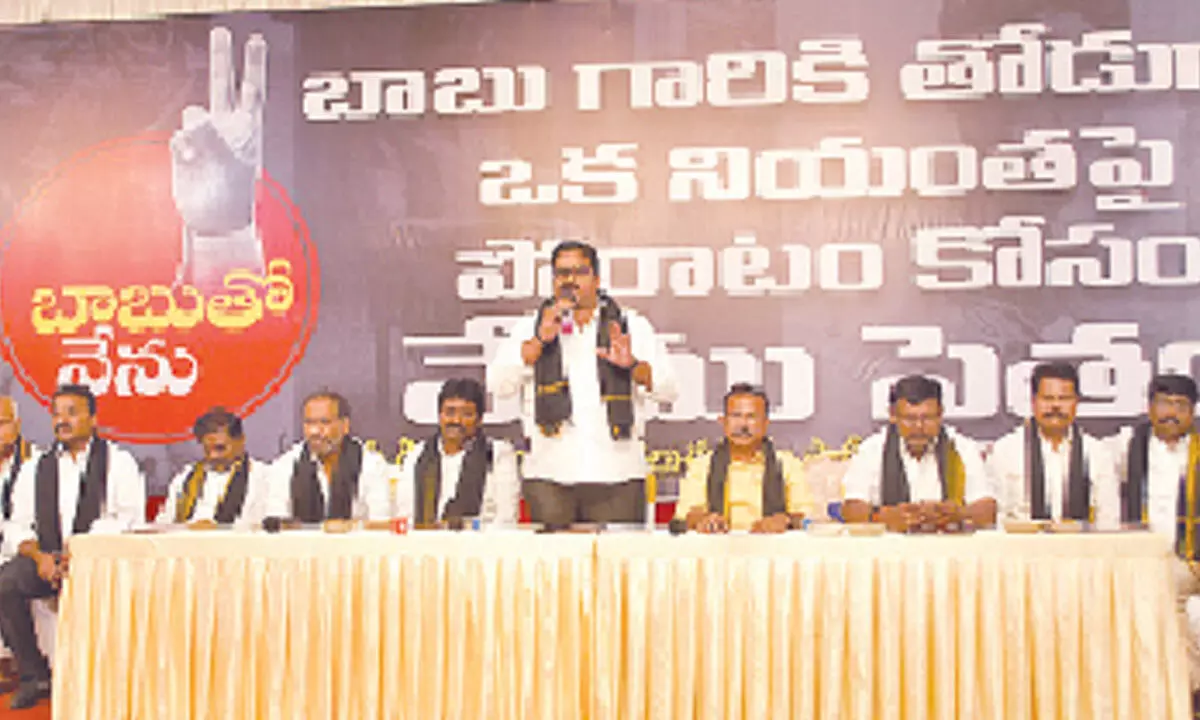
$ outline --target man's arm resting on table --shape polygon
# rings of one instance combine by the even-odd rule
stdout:
[[[802,525],[803,515],[793,516],[785,512],[764,517],[754,522],[751,528],[751,532],[757,534],[772,534],[783,533],[794,527],[798,529]]]
[[[694,506],[688,512],[685,519],[688,530],[704,534],[718,534],[728,532],[728,524],[723,515],[709,512],[707,506]]]
[[[865,501],[856,499],[848,499],[843,501],[842,508],[842,517],[846,523],[861,523],[870,521],[872,512],[872,506]]]
[[[985,528],[995,527],[997,514],[997,502],[994,498],[986,497],[967,504],[964,509],[965,513],[971,520],[976,527]]]

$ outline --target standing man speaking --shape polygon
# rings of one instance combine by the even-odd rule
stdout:
[[[562,241],[552,252],[554,298],[544,300],[536,312],[519,320],[488,369],[488,388],[501,398],[522,392],[522,421],[531,446],[523,464],[524,493],[533,522],[563,527],[573,522],[634,523],[644,520],[646,463],[643,439],[648,402],[672,402],[677,393],[667,354],[649,321],[632,310],[624,309],[600,289],[597,249],[580,241]]]

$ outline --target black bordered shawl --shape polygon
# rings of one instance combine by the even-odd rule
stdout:
[[[480,432],[468,441],[454,497],[447,503],[440,519],[480,517],[488,472],[492,468],[493,450],[490,440]],[[414,469],[414,522],[422,524],[431,523],[438,519],[437,513],[442,491],[440,433],[426,441]]]
[[[557,338],[543,345],[542,353],[534,366],[535,390],[535,421],[545,436],[558,435],[563,423],[571,418],[572,408],[569,385],[563,365],[561,341]],[[631,438],[634,418],[632,396],[633,383],[631,368],[620,368],[597,356],[600,392],[607,409],[607,419],[613,439],[626,439]],[[597,348],[608,348],[610,344],[610,323],[617,322],[623,334],[628,332],[627,320],[616,302],[605,294],[601,294],[596,317]],[[539,309],[534,327],[540,327],[544,313],[552,311],[554,300],[545,300]]]
[[[352,519],[353,501],[357,494],[364,453],[361,443],[346,436],[342,442],[337,465],[330,481],[329,497],[327,502],[321,487],[318,472],[317,461],[311,457],[307,443],[303,447],[295,463],[291,480],[292,516],[303,523],[317,523],[329,519]]]

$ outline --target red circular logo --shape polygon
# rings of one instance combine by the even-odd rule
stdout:
[[[316,254],[302,217],[281,186],[264,173],[253,189],[253,220],[236,232],[221,226],[206,236],[185,227],[172,186],[172,156],[166,135],[154,134],[109,142],[80,153],[60,167],[32,191],[0,234],[0,302],[3,309],[2,351],[25,389],[47,407],[55,386],[67,382],[88,384],[97,396],[99,428],[107,436],[130,442],[165,442],[187,439],[196,416],[219,404],[240,415],[248,414],[277,392],[301,357],[317,318],[319,275]],[[191,205],[225,201],[219,191]]]

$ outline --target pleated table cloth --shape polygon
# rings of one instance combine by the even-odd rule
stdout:
[[[72,540],[71,576],[61,600],[54,678],[54,717],[87,720],[212,718],[358,720],[373,718],[581,718],[587,716],[594,566],[594,535],[553,536],[519,532],[457,533],[248,534],[215,531],[159,535],[81,536]]]
[[[815,537],[793,534],[781,536],[686,536],[650,543],[632,536],[599,537],[595,608],[597,627],[595,657],[596,718],[762,719],[766,718],[1000,720],[1117,718],[1155,720],[1190,718],[1187,667],[1173,596],[1173,557],[1166,539],[1148,534],[1049,536],[1007,535],[995,532],[964,536]]]
[[[524,531],[327,534],[302,532],[273,535],[216,531],[153,535],[83,536],[72,539],[71,576],[60,602],[53,712],[60,719],[459,718],[499,719],[762,718],[1026,718],[1183,720],[1190,715],[1186,660],[1174,600],[1174,560],[1166,540],[1149,534],[1028,536],[982,533],[965,537],[668,536],[663,534],[539,535]]]

